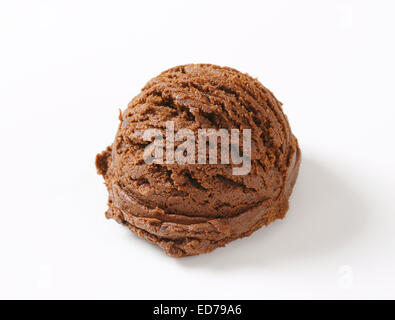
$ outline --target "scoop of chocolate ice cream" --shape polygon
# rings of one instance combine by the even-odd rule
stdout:
[[[256,80],[231,68],[205,64],[198,64],[175,67],[164,72],[150,81],[120,115],[120,124],[114,143],[95,158],[98,171],[104,177],[109,193],[109,207],[106,216],[126,225],[140,236],[158,244],[169,256],[179,257],[209,252],[235,239],[249,235],[259,228],[278,218],[283,218],[288,208],[288,200],[297,176],[300,162],[300,150],[279,102],[272,93]],[[165,134],[168,122],[173,124],[175,132],[182,129],[189,129],[197,136],[200,129],[251,130],[250,168],[247,174],[235,175],[233,169],[241,166],[232,162],[223,164],[177,163],[147,163],[144,152],[150,143],[142,134],[149,129],[156,129]],[[175,147],[181,143],[175,141]],[[167,155],[164,149],[164,161]]]

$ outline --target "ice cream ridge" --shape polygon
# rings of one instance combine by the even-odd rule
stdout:
[[[291,131],[289,123],[280,103],[271,92],[257,80],[232,68],[206,64],[191,64],[171,68],[149,81],[141,91],[120,115],[120,122],[114,143],[96,157],[97,172],[103,176],[109,195],[106,217],[125,225],[139,236],[157,245],[171,257],[182,257],[207,253],[236,239],[247,236],[276,219],[284,217],[288,209],[288,202],[298,174],[301,156],[297,140]]]

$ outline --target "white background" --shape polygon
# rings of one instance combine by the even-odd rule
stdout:
[[[394,1],[199,1],[0,1],[0,130],[1,134],[0,217],[0,298],[129,298],[133,299],[180,298],[248,298],[252,299],[279,298],[395,298],[395,167],[394,162],[395,8]],[[149,79],[166,69],[181,64],[202,62],[230,66],[256,77],[282,101],[294,132],[299,140],[303,155],[302,166],[286,218],[210,254],[182,259],[169,258],[161,250],[139,238],[114,221],[104,219],[108,193],[94,166],[94,156],[112,142],[118,125],[118,114]]]

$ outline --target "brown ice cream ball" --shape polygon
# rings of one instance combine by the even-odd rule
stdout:
[[[113,145],[97,157],[98,172],[104,176],[110,195],[108,216],[127,224],[134,231],[163,247],[169,255],[180,256],[210,251],[238,237],[246,235],[275,219],[284,215],[288,208],[288,199],[295,181],[300,161],[300,152],[280,103],[259,81],[234,69],[206,64],[195,64],[175,67],[164,72],[147,83],[139,95],[134,98],[120,116],[120,125]],[[148,142],[144,140],[141,133],[147,129],[158,129],[164,132],[168,121],[174,122],[176,132],[181,129],[191,129],[197,137],[198,129],[241,129],[251,129],[251,169],[247,175],[234,175],[232,169],[241,165],[229,164],[147,164],[142,157]],[[242,223],[243,213],[254,212],[260,208],[266,212],[258,219],[245,221],[247,229],[239,230],[231,224]],[[216,238],[202,236],[206,231],[203,224],[215,225],[215,221],[221,221],[221,227],[214,232],[224,233]],[[178,244],[172,244],[171,241],[188,241],[188,237],[199,242],[187,250]],[[230,228],[229,234],[225,233],[226,225]]]

